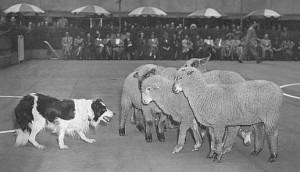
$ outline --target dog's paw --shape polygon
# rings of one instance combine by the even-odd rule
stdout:
[[[46,146],[40,144],[35,147],[39,149],[44,149],[45,147]]]
[[[59,147],[61,148],[59,149],[64,150],[68,150],[70,148],[66,145],[63,145]]]
[[[94,139],[87,139],[86,142],[89,143],[95,143],[97,141]]]

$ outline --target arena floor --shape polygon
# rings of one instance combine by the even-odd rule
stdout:
[[[166,143],[160,143],[155,136],[152,143],[145,143],[144,134],[139,131],[127,121],[126,136],[122,137],[118,135],[118,116],[120,112],[120,100],[123,82],[126,76],[139,65],[149,63],[178,67],[182,65],[184,61],[77,61],[47,60],[32,60],[21,64],[0,70],[0,131],[13,130],[13,110],[20,98],[4,96],[21,96],[28,93],[37,92],[61,98],[102,98],[109,108],[117,114],[112,122],[107,127],[101,126],[94,133],[91,129],[87,136],[97,139],[95,144],[87,144],[78,139],[66,137],[64,142],[69,146],[70,150],[59,150],[55,136],[43,131],[37,136],[37,141],[46,146],[44,150],[39,150],[28,144],[24,147],[13,147],[15,138],[13,133],[0,134],[0,168],[2,172],[19,171],[26,171],[31,172],[40,171],[44,172],[63,171],[126,171],[159,172],[176,171],[242,172],[246,171],[253,172],[263,171],[278,172],[293,172],[300,171],[300,99],[300,84],[283,88],[284,92],[296,98],[284,97],[281,117],[279,123],[279,157],[273,164],[267,163],[269,152],[266,142],[262,153],[258,157],[249,156],[254,146],[245,147],[239,138],[232,151],[224,156],[220,164],[213,163],[211,159],[206,158],[209,149],[207,139],[199,151],[195,152],[191,151],[194,143],[191,136],[187,134],[186,144],[182,152],[178,154],[172,154],[173,148],[176,144],[176,130],[170,130],[166,131]],[[208,70],[221,69],[230,70],[238,72],[248,79],[264,79],[272,81],[280,85],[300,83],[300,62],[265,62],[258,64],[251,62],[240,63],[227,61],[212,61],[207,64]]]

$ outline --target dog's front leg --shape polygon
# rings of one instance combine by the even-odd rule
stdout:
[[[93,143],[97,141],[95,139],[91,139],[87,138],[83,132],[81,131],[77,131],[77,132],[81,139],[82,140],[88,143]]]
[[[67,145],[64,144],[64,138],[66,130],[66,127],[61,126],[59,132],[58,141],[60,149],[65,150],[69,149]]]

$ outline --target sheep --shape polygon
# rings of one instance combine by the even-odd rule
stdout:
[[[154,101],[158,107],[162,110],[164,114],[170,115],[175,122],[180,122],[180,127],[178,140],[176,145],[173,150],[173,153],[179,153],[182,149],[184,145],[187,130],[191,127],[196,142],[194,146],[193,151],[197,150],[201,147],[202,143],[200,138],[200,134],[198,129],[198,125],[194,117],[192,110],[183,94],[176,95],[172,91],[172,87],[173,81],[170,80],[162,76],[158,75],[153,76],[149,77],[143,81],[142,86],[142,102],[147,105]],[[203,134],[202,137],[203,139]]]
[[[208,84],[204,79],[202,73],[195,69],[190,67],[183,67],[177,71],[175,80],[172,88],[173,92],[177,94],[181,92],[186,96],[197,120],[202,124],[209,127],[209,132],[215,141],[216,149],[211,151],[215,152],[214,162],[221,162],[223,142],[222,140],[225,131],[225,127],[230,127],[240,125],[254,125],[255,137],[254,150],[250,155],[257,155],[262,151],[264,138],[263,130],[266,134],[268,143],[269,143],[270,154],[268,162],[274,162],[278,156],[278,131],[277,126],[280,115],[280,109],[282,105],[282,96],[283,96],[281,88],[273,82],[262,80],[247,81],[230,85]]]
[[[133,76],[137,73],[135,71],[145,66],[144,64],[136,69],[126,77],[123,87],[123,91],[121,99],[121,113],[119,117],[119,132],[120,136],[124,136],[125,134],[125,124],[129,113],[137,112],[137,109],[142,111],[143,115],[145,118],[145,127],[146,125],[145,134],[145,140],[148,142],[152,142],[152,135],[151,130],[153,122],[153,115],[155,119],[159,116],[159,121],[164,121],[166,117],[164,116],[160,117],[157,113],[161,113],[161,110],[153,103],[147,106],[143,105],[141,101],[141,94],[138,87],[138,79]],[[165,139],[164,135],[158,135],[159,142],[160,141],[164,141]],[[141,125],[138,129],[142,132],[143,128]],[[161,70],[165,67],[160,67],[155,66]],[[149,63],[147,66],[151,66]]]

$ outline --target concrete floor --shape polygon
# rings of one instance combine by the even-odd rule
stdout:
[[[24,147],[13,147],[15,139],[14,133],[0,134],[0,171],[7,172],[14,171],[26,171],[30,172],[41,171],[102,171],[140,171],[144,172],[153,171],[157,172],[178,171],[240,172],[245,171],[254,172],[259,171],[282,172],[293,172],[300,171],[300,115],[300,100],[284,97],[282,112],[279,124],[279,156],[276,162],[271,164],[266,162],[270,154],[266,142],[262,153],[257,157],[250,156],[253,146],[245,147],[239,139],[231,152],[224,156],[220,164],[213,163],[211,159],[206,158],[209,149],[207,140],[198,152],[192,152],[193,142],[191,135],[187,135],[186,144],[182,152],[178,154],[172,154],[173,148],[176,144],[176,131],[170,130],[166,131],[166,143],[160,143],[155,137],[152,143],[145,142],[143,133],[139,133],[137,129],[127,121],[126,136],[122,137],[118,135],[118,116],[106,127],[100,126],[96,132],[91,131],[87,134],[98,141],[93,144],[87,144],[78,139],[66,137],[65,142],[70,149],[66,151],[59,150],[55,136],[43,131],[37,136],[37,141],[46,146],[44,150],[39,150],[28,144]],[[117,114],[120,114],[120,100],[124,78],[135,68],[141,64],[152,63],[168,66],[180,67],[184,61],[78,61],[32,60],[21,64],[0,70],[0,96],[21,96],[28,93],[37,92],[61,98],[102,98],[109,108]],[[240,64],[228,61],[212,61],[207,64],[208,70],[221,69],[230,70],[238,72],[248,79],[264,79],[272,81],[280,85],[300,82],[300,62],[265,62],[258,64],[247,62]],[[18,102],[19,98],[0,98],[0,131],[13,129],[13,110]],[[284,91],[294,95],[300,96],[300,86],[291,86],[283,89]]]

